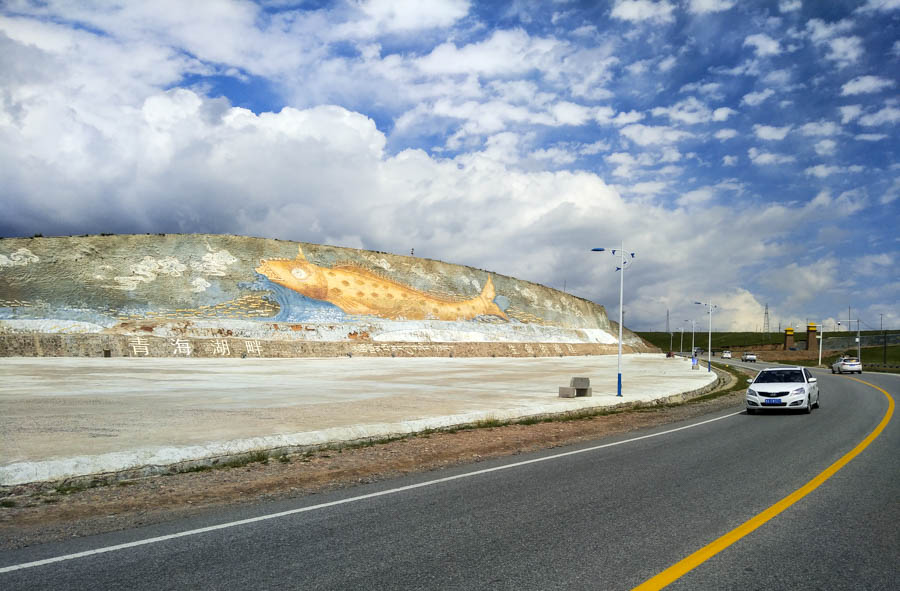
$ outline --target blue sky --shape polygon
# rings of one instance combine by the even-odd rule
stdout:
[[[173,232],[235,233],[379,250],[466,264],[556,287],[603,304],[617,318],[619,281],[613,257],[589,249],[624,245],[637,254],[625,277],[626,326],[635,330],[663,330],[668,310],[672,330],[708,320],[697,299],[718,305],[712,323],[719,330],[759,330],[768,304],[771,328],[859,318],[863,328],[900,327],[900,165],[898,161],[900,110],[900,0],[814,1],[663,0],[478,2],[463,0],[367,0],[338,2],[50,2],[7,1],[0,8],[0,235]]]

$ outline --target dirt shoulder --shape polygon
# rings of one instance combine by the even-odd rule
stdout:
[[[690,402],[676,406],[652,407],[574,420],[511,425],[427,434],[368,446],[319,451],[230,468],[143,478],[95,488],[47,492],[33,491],[0,500],[0,551],[52,541],[84,536],[175,520],[211,509],[276,499],[295,498],[327,490],[382,480],[405,474],[435,470],[445,467],[598,439],[635,430],[689,419],[740,405],[744,391],[735,391],[713,399]]]

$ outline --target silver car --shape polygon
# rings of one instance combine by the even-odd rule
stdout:
[[[807,368],[799,367],[778,367],[764,369],[752,380],[746,394],[747,414],[753,414],[758,411],[777,409],[795,409],[810,413],[812,409],[819,407],[819,391],[816,379]]]
[[[855,357],[840,357],[832,366],[832,373],[855,373],[862,374],[862,366],[860,360]]]

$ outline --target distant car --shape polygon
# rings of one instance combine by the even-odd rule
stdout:
[[[732,358],[732,354],[731,351],[726,350],[722,352],[721,357],[724,359],[730,359]]]
[[[807,368],[797,367],[777,367],[763,369],[750,384],[746,396],[747,414],[753,414],[758,411],[777,409],[795,409],[810,413],[812,409],[819,407],[819,391],[816,379]]]
[[[840,357],[832,366],[832,373],[855,373],[862,374],[862,366],[859,358],[853,357]]]
[[[749,352],[744,352],[741,357],[742,362],[757,362],[757,357],[755,353]]]

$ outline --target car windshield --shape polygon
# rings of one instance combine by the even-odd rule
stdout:
[[[860,361],[856,358],[846,358],[844,361],[848,363],[857,363]]]
[[[759,374],[755,380],[755,383],[790,383],[797,382],[801,383],[805,382],[802,370],[772,370],[770,371],[764,371]]]

